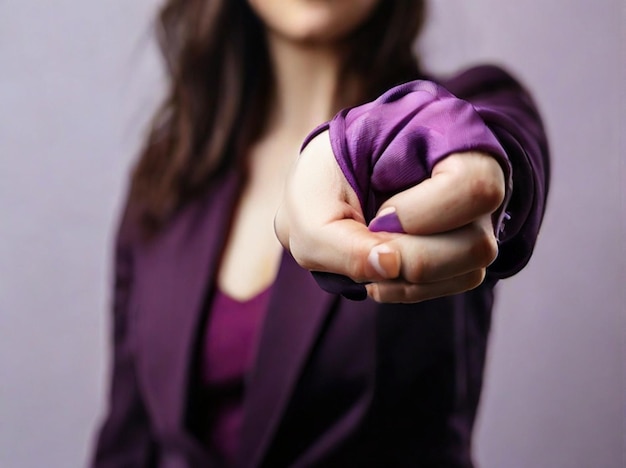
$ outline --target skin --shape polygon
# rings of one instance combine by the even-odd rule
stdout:
[[[380,0],[248,0],[249,5],[263,21],[267,29],[274,35],[281,36],[286,40],[314,46],[322,44],[326,44],[333,47],[335,43],[346,36],[366,20],[372,12]]]
[[[275,84],[275,94],[272,98],[265,132],[248,151],[249,176],[238,203],[218,274],[218,285],[222,291],[239,300],[245,300],[255,295],[273,283],[277,273],[283,248],[275,236],[273,224],[274,217],[283,197],[283,189],[292,165],[297,158],[301,143],[309,132],[320,123],[331,118],[343,105],[332,99],[339,86],[340,54],[336,41],[362,22],[377,2],[370,0],[315,1],[291,0],[249,0],[250,5],[267,26],[267,38]],[[341,89],[355,89],[359,82],[346,83]]]
[[[267,130],[249,151],[250,177],[240,198],[218,276],[218,285],[226,293],[240,300],[248,299],[272,284],[276,276],[284,246],[303,268],[344,274],[358,281],[368,281],[368,295],[379,302],[414,302],[465,291],[478,286],[484,279],[486,267],[498,256],[491,218],[504,199],[504,176],[498,163],[489,155],[478,153],[451,154],[435,166],[430,179],[393,197],[382,206],[380,212],[395,211],[406,234],[372,233],[367,229],[356,196],[337,165],[326,132],[316,137],[298,157],[299,145],[311,129],[330,118],[343,106],[333,99],[337,90],[349,90],[359,85],[358,76],[347,83],[339,83],[340,57],[338,41],[364,21],[375,7],[377,0],[248,0],[251,6],[266,25],[270,56],[276,79],[276,91],[268,118]]]
[[[462,153],[450,155],[436,165],[431,178],[389,199],[378,213],[396,212],[406,234],[372,233],[367,229],[356,197],[337,165],[331,149],[328,134],[324,133],[314,140],[303,152],[287,183],[284,200],[276,219],[276,232],[282,243],[304,268],[344,274],[358,281],[373,281],[367,287],[369,296],[380,302],[414,302],[462,292],[477,287],[484,279],[487,266],[495,260],[498,252],[491,216],[504,200],[504,178],[501,168],[491,156],[480,153]]]

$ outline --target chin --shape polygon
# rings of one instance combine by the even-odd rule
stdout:
[[[328,43],[338,41],[348,36],[368,19],[380,0],[249,0],[249,4],[253,10],[270,31],[285,39],[306,43]]]

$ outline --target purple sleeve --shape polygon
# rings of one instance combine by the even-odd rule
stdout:
[[[488,271],[494,278],[503,278],[511,276],[521,270],[528,262],[532,254],[545,211],[550,179],[550,165],[548,144],[544,127],[538,111],[528,92],[513,78],[502,69],[492,66],[484,66],[471,69],[443,83],[451,92],[472,104],[480,116],[497,138],[505,150],[512,169],[512,192],[506,208],[506,216],[499,235],[499,255]]]
[[[496,218],[496,230],[501,244],[499,257],[489,269],[490,274],[498,278],[512,275],[524,266],[530,257],[543,212],[547,187],[547,153],[544,134],[539,117],[528,96],[515,80],[496,67],[478,67],[443,83],[445,87],[430,81],[414,81],[393,88],[371,103],[342,111],[329,122],[315,129],[305,141],[304,146],[317,134],[328,129],[334,154],[346,178],[358,196],[365,218],[369,222],[383,202],[395,194],[427,179],[437,163],[449,154],[474,150],[489,153],[497,159],[503,169],[507,183],[505,201]],[[323,288],[332,292],[342,292],[333,275],[323,278],[316,272],[315,277]]]
[[[115,256],[113,307],[113,343],[112,376],[108,414],[99,432],[94,449],[91,466],[95,468],[117,468],[133,466],[151,466],[155,453],[155,445],[151,435],[151,429],[148,416],[136,381],[134,348],[130,326],[128,305],[132,288],[132,273],[133,267],[132,250],[128,237],[131,225],[128,221],[129,217],[127,209],[117,238]]]
[[[470,103],[455,97],[442,87],[430,81],[414,81],[393,88],[374,101],[358,107],[341,111],[328,124],[332,148],[339,166],[358,197],[367,221],[371,220],[383,202],[395,194],[421,182],[430,176],[433,168],[444,157],[453,153],[475,150],[490,153],[500,162],[508,178],[510,174],[509,163],[503,148]],[[312,134],[318,134],[325,126],[317,128]]]

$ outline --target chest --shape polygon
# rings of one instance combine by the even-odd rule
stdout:
[[[283,188],[292,161],[297,154],[297,145],[278,141],[259,143],[249,153],[247,174],[237,198],[227,231],[227,235],[219,265],[217,279],[220,289],[239,300],[246,300],[253,297],[273,283],[278,271],[282,247],[276,238],[274,231],[274,216],[282,200]]]

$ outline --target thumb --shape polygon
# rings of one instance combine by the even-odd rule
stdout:
[[[289,242],[289,250],[298,263],[305,268],[313,271],[328,272],[347,276],[357,282],[376,281],[396,278],[400,275],[401,260],[399,251],[387,243],[396,235],[382,232],[378,233],[369,231],[365,225],[355,220],[349,219],[344,219],[329,223],[304,238],[292,237]]]
[[[286,184],[283,202],[275,219],[276,233],[283,246],[289,250],[297,262],[306,269],[343,275],[360,282],[394,278],[398,276],[400,269],[400,253],[384,243],[398,235],[385,232],[372,232],[367,228],[356,194],[347,181],[333,154],[328,132],[324,132],[314,138],[302,152],[295,164]]]

